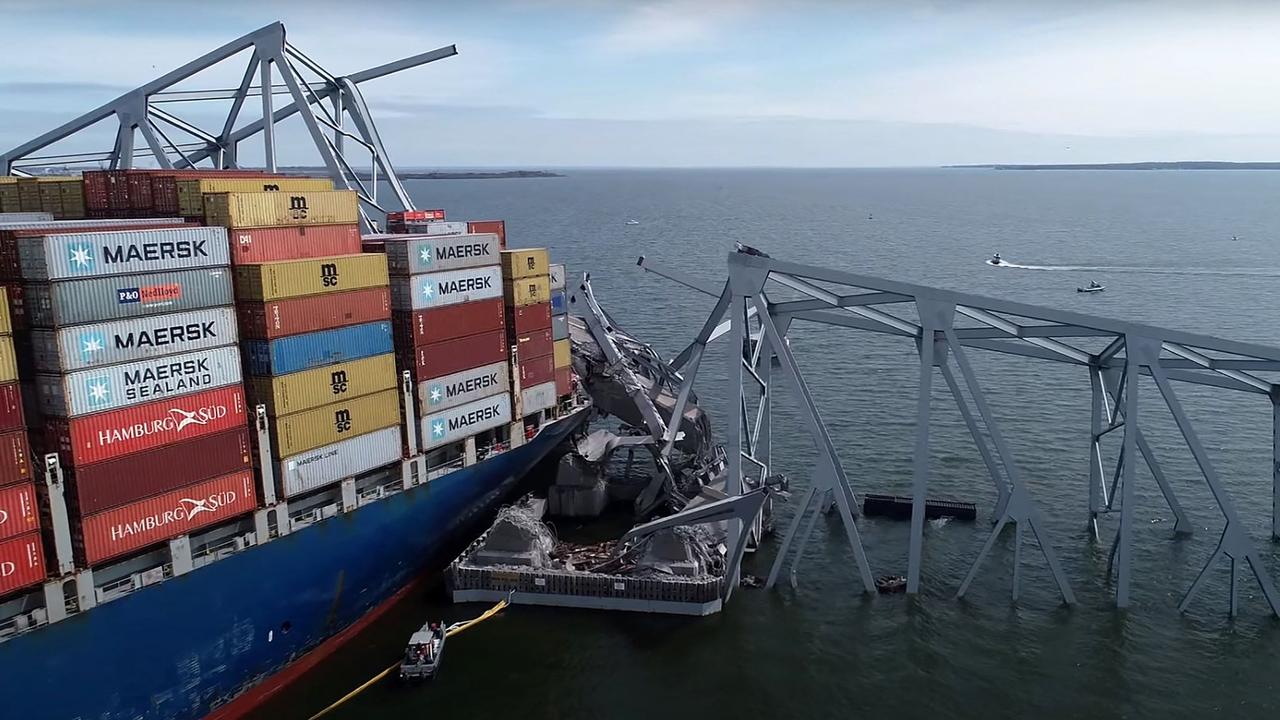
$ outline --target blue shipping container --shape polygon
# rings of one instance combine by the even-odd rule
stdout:
[[[552,315],[562,315],[567,314],[567,295],[565,290],[558,290],[551,293],[551,311]]]
[[[340,362],[350,361],[393,352],[392,328],[389,322],[375,322],[285,337],[269,341],[253,340],[244,342],[244,354],[250,374],[260,376],[281,375]]]

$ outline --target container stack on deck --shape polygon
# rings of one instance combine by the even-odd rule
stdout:
[[[233,310],[226,235],[222,228],[184,227],[68,232],[66,227],[21,233],[15,240],[24,286],[24,309],[30,329],[25,348],[36,373],[34,385],[42,453],[58,453],[66,480],[66,499],[77,562],[86,568],[254,510],[256,500],[245,431],[246,415]],[[92,227],[120,227],[113,221]]]
[[[390,318],[390,296],[385,256],[361,253],[356,194],[349,191],[333,191],[327,181],[307,180],[311,183],[325,183],[330,190],[288,189],[283,181],[278,192],[204,194],[205,221],[229,228],[236,274],[236,287],[251,405],[266,405],[278,494],[289,499],[394,462],[401,458],[400,414]]]
[[[551,323],[554,346],[554,357],[556,393],[558,398],[564,398],[572,394],[571,345],[569,339],[567,304],[567,267],[563,264],[550,264],[549,269],[549,280],[551,291]]]
[[[31,459],[17,378],[18,371],[7,300],[0,304],[0,595],[38,583],[45,578],[45,566]]]
[[[459,442],[465,446],[467,439],[485,433],[475,441],[477,451],[506,442],[506,430],[512,419],[509,366],[499,263],[500,243],[497,234],[465,234],[466,223],[407,223],[423,232],[366,236],[365,250],[385,253],[392,276],[392,303],[399,367],[411,375],[421,418],[419,432],[420,447],[442,461],[452,460]]]
[[[555,343],[553,339],[551,298],[548,250],[541,248],[502,251],[503,294],[509,329],[508,342],[516,348],[517,357],[521,415],[528,415],[555,407],[557,402],[555,379]]]

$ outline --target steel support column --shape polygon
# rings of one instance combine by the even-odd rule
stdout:
[[[1138,421],[1138,360],[1145,340],[1126,335],[1126,375],[1128,379],[1124,392],[1124,427],[1122,459],[1129,458],[1128,462],[1123,462],[1123,470],[1120,501],[1120,521],[1117,538],[1117,575],[1115,600],[1118,608],[1129,607],[1131,578],[1134,495],[1136,480],[1135,473],[1136,441]]]
[[[1274,389],[1271,394],[1273,430],[1272,449],[1272,481],[1273,485],[1272,498],[1272,517],[1271,528],[1273,541],[1280,541],[1280,390]]]
[[[992,522],[1002,514],[1007,505],[1010,493],[1007,483],[1001,473],[997,463],[981,430],[968,405],[948,363],[944,361],[938,364],[939,368],[983,460],[997,492],[997,499],[992,515]]]

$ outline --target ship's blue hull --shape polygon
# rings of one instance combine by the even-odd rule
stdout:
[[[14,639],[0,645],[0,681],[6,689],[1,717],[38,719],[162,720],[199,718],[303,658],[318,645],[353,624],[425,571],[451,536],[488,512],[534,464],[543,458],[581,422],[581,412],[545,428],[533,441],[519,448],[294,533]]]

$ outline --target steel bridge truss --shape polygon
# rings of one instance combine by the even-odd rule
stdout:
[[[455,55],[457,49],[451,45],[344,76],[332,74],[286,40],[284,25],[276,22],[254,31],[1,155],[0,174],[27,174],[29,169],[57,165],[105,165],[111,169],[130,169],[137,159],[150,158],[161,169],[195,168],[201,163],[220,169],[237,168],[239,144],[261,133],[266,171],[277,171],[276,125],[295,114],[300,116],[335,187],[356,190],[363,202],[361,209],[366,225],[372,226],[367,210],[386,212],[376,196],[380,181],[387,183],[401,208],[413,209],[412,202],[396,174],[358,84]],[[116,122],[115,142],[108,151],[42,154],[37,153],[113,117]],[[173,89],[175,85],[217,65],[240,62],[234,56],[251,50],[241,81],[236,88],[208,90]],[[177,115],[175,106],[231,100],[230,110],[218,128],[204,128]],[[347,141],[369,155],[368,180],[362,179],[353,167]],[[245,102],[253,96],[261,99],[261,118],[237,128]],[[287,105],[276,109],[274,98],[282,94],[290,99]],[[135,147],[139,133],[145,146]]]
[[[1089,378],[1092,400],[1086,518],[1094,540],[1099,540],[1098,516],[1117,511],[1120,521],[1110,548],[1109,572],[1115,573],[1115,604],[1122,609],[1130,605],[1137,458],[1147,464],[1176,521],[1175,533],[1191,533],[1192,525],[1139,426],[1139,377],[1151,377],[1226,522],[1215,550],[1181,598],[1179,611],[1189,607],[1213,566],[1228,558],[1231,576],[1228,606],[1233,617],[1238,609],[1238,579],[1247,565],[1273,613],[1280,617],[1280,600],[1260,554],[1174,389],[1177,382],[1262,395],[1269,401],[1273,414],[1272,538],[1280,540],[1280,385],[1264,377],[1280,371],[1280,349],[945,290],[779,260],[747,248],[728,255],[728,277],[722,286],[706,283],[641,258],[640,267],[718,299],[713,310],[690,346],[670,363],[683,377],[677,417],[691,388],[710,342],[726,337],[730,407],[728,448],[730,495],[752,490],[768,475],[770,448],[770,400],[775,383],[769,369],[776,365],[797,400],[804,425],[817,444],[818,462],[772,565],[766,586],[772,587],[789,561],[792,582],[819,515],[834,501],[855,559],[858,579],[866,592],[875,592],[874,578],[858,529],[858,500],[792,350],[788,330],[796,320],[898,337],[914,341],[919,359],[907,592],[919,593],[926,497],[929,481],[930,399],[936,373],[951,394],[996,488],[994,526],[955,593],[963,598],[1004,528],[1014,525],[1012,597],[1018,599],[1024,531],[1033,533],[1063,603],[1074,604],[1075,597],[1032,491],[1022,475],[970,361],[969,349],[1079,366]],[[1113,473],[1104,468],[1102,442],[1116,429],[1122,432],[1121,446]],[[767,287],[801,299],[773,303],[765,292]]]

